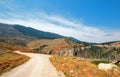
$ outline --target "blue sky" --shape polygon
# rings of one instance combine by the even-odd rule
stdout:
[[[23,25],[37,29],[56,33],[67,36],[72,36],[83,41],[94,42],[103,42],[120,40],[120,0],[0,0],[0,22],[4,23],[15,24],[19,24]]]

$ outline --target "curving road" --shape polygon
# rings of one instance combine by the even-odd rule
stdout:
[[[25,53],[17,51],[16,52],[16,53],[23,54],[29,56],[31,59],[27,62],[13,69],[9,72],[4,74],[1,76],[0,77],[65,77],[61,74],[58,74],[58,73],[54,66],[50,63],[49,58],[51,56],[41,54],[29,53]]]

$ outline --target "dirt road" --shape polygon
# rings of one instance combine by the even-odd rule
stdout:
[[[26,55],[30,57],[31,59],[27,62],[26,63],[19,66],[13,69],[9,72],[4,74],[1,76],[0,77],[64,77],[59,75],[58,74],[58,73],[54,67],[50,62],[49,60],[49,56],[47,55],[38,54],[32,53],[25,53],[17,51],[16,50],[17,53]]]

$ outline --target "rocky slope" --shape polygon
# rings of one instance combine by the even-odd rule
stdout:
[[[90,48],[83,48],[85,49],[81,51],[87,51],[87,53],[86,57],[91,58],[103,59],[110,60],[116,60],[116,59],[118,55],[119,53],[120,55],[120,41],[117,41],[113,42],[109,42],[103,43],[92,45],[91,44]]]
[[[118,54],[120,54],[120,51],[119,42],[115,42],[109,45],[106,44],[102,45],[103,44],[96,45],[92,45],[86,46],[86,45],[73,42],[66,38],[60,38],[62,39],[47,40],[48,39],[44,40],[39,40],[30,42],[27,46],[29,48],[33,49],[33,52],[41,53],[50,54],[54,54],[68,56],[66,55],[74,56],[83,57],[85,58],[98,59],[115,60],[116,59]]]
[[[52,40],[48,39],[42,40],[33,41],[29,43],[28,43],[27,47],[33,49],[33,52],[43,53],[50,54],[65,55],[69,55],[73,56],[77,54],[78,51],[79,53],[79,48],[84,45],[73,42],[66,38],[59,38],[61,39],[56,39]]]

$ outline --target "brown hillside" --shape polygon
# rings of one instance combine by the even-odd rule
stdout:
[[[19,65],[24,63],[25,62],[29,60],[29,57],[15,53],[12,51],[16,49],[13,48],[19,48],[16,46],[12,46],[12,44],[4,43],[5,42],[0,42],[0,75],[2,75],[4,73],[9,71],[13,68]]]
[[[115,42],[117,43],[113,43],[112,46],[115,47],[120,48],[120,42]]]
[[[61,38],[59,39],[52,39],[54,40],[47,39],[43,39],[35,41],[33,41],[29,43],[28,43],[27,47],[30,48],[32,48],[34,52],[37,52],[50,54],[55,53],[56,55],[59,51],[63,50],[65,54],[67,52],[69,52],[66,50],[69,50],[76,46],[80,46],[82,45],[73,42],[66,38]]]

